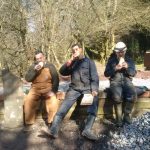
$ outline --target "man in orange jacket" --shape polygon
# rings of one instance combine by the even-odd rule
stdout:
[[[58,74],[54,65],[46,61],[46,59],[42,51],[41,52],[40,50],[35,52],[35,60],[34,62],[29,68],[26,75],[25,76],[26,81],[31,82],[32,82],[31,88],[26,98],[25,97],[24,107],[25,119],[26,129],[33,129],[30,127],[34,127],[32,125],[34,124],[36,115],[36,110],[38,106],[38,102],[40,99],[45,100],[46,108],[46,109],[48,116],[47,123],[50,124],[53,120],[53,118],[55,114],[57,111],[59,103],[58,99],[56,97],[56,93],[58,89],[59,83],[59,79]]]

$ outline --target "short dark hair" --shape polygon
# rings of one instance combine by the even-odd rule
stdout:
[[[34,54],[35,55],[42,53],[44,55],[43,51],[39,49],[35,51]]]
[[[36,49],[34,53],[34,61],[36,61],[36,55],[40,54],[40,53],[44,55],[43,51],[39,49]]]
[[[77,44],[74,44],[70,47],[72,48],[76,46],[79,46],[77,47],[82,48],[82,45],[79,43],[75,43]]]

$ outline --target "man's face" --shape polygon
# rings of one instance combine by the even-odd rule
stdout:
[[[79,46],[74,46],[72,49],[73,58],[74,56],[75,58],[80,56],[82,53],[82,48],[79,48]]]
[[[38,62],[44,62],[45,61],[45,57],[42,53],[38,53],[40,54],[35,55],[35,60]]]
[[[121,50],[118,52],[116,52],[117,57],[124,57],[126,52],[126,51]]]

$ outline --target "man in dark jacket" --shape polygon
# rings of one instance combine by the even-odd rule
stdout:
[[[131,113],[134,103],[134,102],[136,99],[136,92],[132,82],[132,77],[134,77],[136,73],[135,66],[134,62],[130,58],[126,56],[126,52],[127,48],[125,44],[123,42],[119,42],[115,45],[114,52],[114,53],[108,60],[104,74],[107,78],[108,76],[110,80],[110,88],[112,96],[113,101],[114,99],[114,104],[116,116],[117,126],[120,127],[123,125],[123,121],[129,124],[131,123]],[[122,104],[123,100],[125,102],[124,105],[124,109],[122,109]]]
[[[58,74],[54,65],[46,61],[46,59],[42,51],[36,51],[35,54],[35,59],[34,63],[30,66],[28,71],[25,77],[26,81],[31,82],[32,82],[31,88],[28,94],[25,98],[24,107],[25,119],[25,123],[27,128],[31,127],[32,123],[33,125],[35,121],[36,110],[38,105],[38,102],[40,99],[45,100],[46,108],[46,109],[48,116],[47,123],[50,124],[53,120],[53,118],[58,108],[58,101],[56,97],[56,93],[58,89],[59,83],[59,81]]]
[[[85,124],[84,130],[82,131],[82,135],[91,140],[96,140],[97,138],[92,132],[91,134],[91,129],[95,120],[97,114],[98,106],[98,97],[99,83],[99,79],[96,68],[95,63],[85,56],[84,56],[82,48],[79,44],[76,44],[72,46],[72,55],[71,59],[66,62],[60,69],[60,74],[64,76],[72,75],[71,76],[71,83],[68,91],[67,91],[65,99],[59,109],[54,118],[54,120],[50,129],[49,128],[49,133],[53,138],[57,138],[58,136],[59,125],[71,107],[77,100],[80,96],[87,94],[91,94],[94,98],[92,104],[88,106],[87,111],[88,115]]]

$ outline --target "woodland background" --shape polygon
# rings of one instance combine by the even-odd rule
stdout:
[[[113,47],[116,42],[121,40],[127,44],[129,56],[131,55],[137,64],[143,63],[143,59],[144,53],[150,49],[150,0],[0,0],[0,68],[8,66],[13,73],[20,77],[23,77],[28,67],[32,62],[35,49],[41,48],[45,53],[49,61],[53,63],[58,67],[70,57],[70,46],[76,42],[80,42],[88,56],[93,59],[104,65],[113,49]]]

